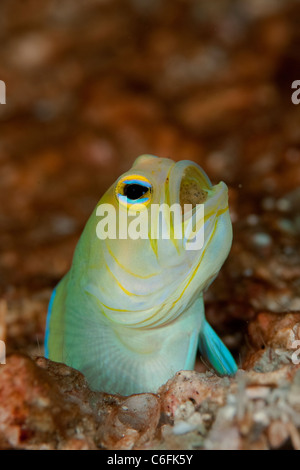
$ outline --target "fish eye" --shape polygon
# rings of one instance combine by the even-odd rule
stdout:
[[[137,204],[147,205],[150,201],[152,197],[152,185],[148,179],[140,175],[134,175],[129,177],[127,176],[120,179],[117,184],[116,189],[116,195],[118,200],[124,205],[128,207]]]
[[[143,185],[139,184],[133,184],[135,183],[131,184],[126,184],[124,187],[123,191],[125,196],[130,199],[132,200],[136,200],[140,198],[146,193],[148,192],[149,188]]]

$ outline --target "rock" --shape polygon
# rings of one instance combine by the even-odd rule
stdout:
[[[300,365],[284,365],[276,371],[266,373],[239,370],[234,378],[221,378],[209,373],[199,373],[195,371],[180,371],[161,388],[158,395],[147,393],[125,397],[92,391],[81,373],[65,365],[39,357],[35,360],[20,354],[13,354],[7,357],[7,365],[0,365],[0,449],[109,449],[114,450],[145,449],[255,449],[280,448],[290,441],[295,449],[299,447],[300,407],[299,395]]]
[[[18,354],[14,354],[8,357],[6,365],[0,366],[0,448],[31,449],[81,449],[114,448],[130,449],[135,446],[142,444],[153,437],[157,427],[160,416],[160,404],[157,396],[149,394],[145,394],[128,397],[112,396],[90,390],[82,374],[67,366],[41,358],[34,361],[28,357]]]
[[[267,312],[261,312],[256,317],[249,325],[248,329],[249,339],[252,347],[248,351],[243,364],[244,368],[248,369],[253,368],[262,372],[277,369],[283,364],[291,363],[297,359],[295,355],[300,344],[300,313],[295,313],[279,314]]]
[[[82,447],[96,448],[92,436],[96,431],[97,427],[87,400],[87,389],[83,388],[81,392],[82,401],[85,405],[85,420],[81,420],[81,404],[76,398],[76,394],[65,394],[65,382],[55,381],[52,376],[55,369],[55,375],[61,379],[64,375],[64,367],[56,368],[52,365],[52,374],[48,374],[45,369],[40,367],[31,359],[21,355],[15,354],[7,358],[6,366],[1,366],[0,373],[0,448],[33,449],[56,449],[60,445],[65,448],[74,447],[74,439],[81,442]],[[74,371],[73,375],[67,376],[67,383],[72,378],[74,383],[84,385],[84,379],[80,374]],[[44,365],[46,360],[39,361]]]
[[[277,420],[270,424],[268,431],[268,438],[271,448],[278,448],[282,447],[289,437],[289,432],[287,428],[286,424],[281,421]]]
[[[138,395],[133,395],[127,398],[123,399],[119,406],[113,408],[106,418],[102,425],[101,442],[106,448],[113,449],[131,449],[134,447],[142,445],[154,437],[160,417],[160,402],[158,397],[152,394],[140,394]]]
[[[230,384],[230,380],[220,378],[214,375],[200,374],[194,371],[180,371],[164,385],[159,389],[158,394],[160,395],[162,403],[162,410],[169,418],[174,418],[177,409],[183,404],[190,400],[195,406],[199,406],[202,402],[208,399],[212,402],[220,405],[224,404],[225,400],[226,392]]]

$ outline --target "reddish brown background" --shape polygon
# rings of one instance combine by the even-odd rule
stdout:
[[[177,160],[190,159],[201,164],[215,183],[223,179],[230,187],[230,206],[234,229],[233,248],[224,268],[207,295],[207,313],[210,321],[241,361],[244,346],[248,344],[247,323],[259,311],[283,312],[300,310],[299,234],[300,230],[300,107],[291,103],[291,83],[300,77],[300,2],[288,0],[195,2],[190,0],[151,0],[66,0],[62,2],[51,0],[0,0],[0,77],[7,85],[7,104],[0,106],[0,314],[8,349],[42,354],[46,309],[51,290],[69,267],[76,242],[91,211],[107,187],[143,152]]]

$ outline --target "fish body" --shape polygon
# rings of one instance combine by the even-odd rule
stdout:
[[[193,369],[198,345],[203,356],[222,376],[236,373],[236,365],[230,353],[206,321],[204,312],[203,293],[217,275],[230,250],[232,239],[232,228],[229,216],[227,186],[222,182],[214,187],[204,171],[192,161],[174,161],[145,154],[136,160],[132,168],[118,179],[102,197],[89,219],[77,244],[71,268],[53,292],[48,309],[45,344],[45,356],[53,360],[64,363],[82,372],[86,377],[92,389],[127,395],[135,393],[154,392],[178,371]],[[124,237],[124,221],[133,220],[133,214],[141,214],[145,218],[136,220],[147,222],[147,236],[136,236],[138,230],[132,231],[133,237]],[[169,215],[166,210],[174,204],[183,208],[185,204],[189,204],[187,214],[180,219],[172,220],[169,228],[165,222]],[[115,210],[115,224],[109,237],[109,227],[99,223],[99,215],[107,207]],[[193,248],[192,241],[201,229],[203,237],[202,243]],[[176,236],[178,226],[183,231],[181,239]],[[152,210],[157,207],[164,208],[159,213]],[[203,212],[195,219],[202,206]],[[134,228],[139,228],[136,221]]]

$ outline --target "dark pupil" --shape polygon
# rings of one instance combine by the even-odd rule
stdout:
[[[128,198],[132,200],[136,200],[140,198],[142,196],[148,191],[148,187],[143,186],[138,184],[128,184],[124,186],[124,195]]]

